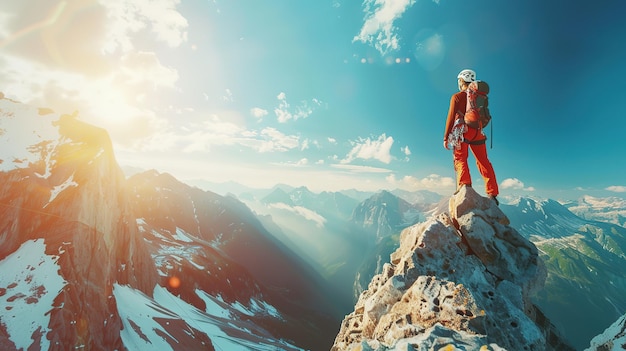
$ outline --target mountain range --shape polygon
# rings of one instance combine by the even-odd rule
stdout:
[[[570,201],[562,204],[572,212],[584,219],[597,221],[611,223],[626,227],[626,200],[617,197],[599,198],[586,195],[580,198],[576,201]]]
[[[406,235],[425,235],[423,229],[439,219],[451,232],[459,234],[459,216],[448,202],[482,204],[477,193],[451,199],[429,192],[383,191],[372,193],[353,191],[313,193],[304,187],[277,186],[267,190],[247,189],[233,184],[221,195],[152,170],[125,176],[115,159],[107,131],[81,122],[77,114],[61,115],[4,98],[0,102],[0,307],[0,350],[79,348],[93,350],[171,350],[328,350],[346,335],[345,316],[359,315],[361,303],[391,306],[372,290],[396,281],[387,276],[398,262],[414,262],[409,256],[422,252],[402,244]],[[494,228],[509,220],[504,235],[516,232],[531,252],[536,247],[538,273],[545,266],[545,277],[528,278],[533,288],[513,277],[520,272],[505,263],[514,258],[513,253],[496,265],[464,256],[480,247],[464,241],[471,231],[482,237],[487,233],[469,224],[464,233],[446,244],[431,241],[434,255],[455,254],[445,268],[432,260],[420,263],[432,267],[407,281],[406,273],[395,273],[407,289],[417,282],[442,289],[450,282],[476,282],[469,276],[451,273],[450,262],[498,273],[486,281],[510,280],[515,285],[492,285],[493,298],[522,306],[519,318],[533,322],[527,327],[540,333],[533,343],[582,349],[624,314],[626,229],[620,223],[623,206],[617,199],[581,199],[578,204],[522,197],[512,203],[481,210],[496,214]],[[486,342],[503,347],[519,344],[496,337],[486,318],[472,318],[464,312],[461,317],[471,329],[455,329],[455,333],[484,332],[484,337],[466,339],[458,347]],[[450,335],[441,313],[428,323],[431,336]],[[475,305],[458,307],[475,315],[477,306],[489,304],[470,289]],[[408,342],[395,334],[360,346],[386,342],[390,345]],[[522,291],[523,301],[511,299],[511,291]],[[481,214],[468,209],[467,216],[476,219]],[[619,338],[619,330],[601,342]],[[510,323],[504,329],[511,331],[519,327]]]
[[[522,234],[536,244],[547,267],[549,273],[545,288],[537,293],[534,299],[547,316],[556,323],[573,344],[580,348],[588,344],[589,340],[624,314],[626,307],[625,293],[626,285],[626,228],[615,224],[584,219],[573,214],[563,205],[553,200],[540,200],[528,198],[523,198],[511,204],[501,206],[514,227]]]
[[[3,99],[0,103],[2,140],[12,148],[2,148],[0,180],[1,229],[0,242],[0,350],[32,349],[59,350],[78,348],[93,350],[152,350],[209,349],[223,350],[328,349],[332,343],[338,318],[330,288],[316,272],[272,236],[244,204],[232,197],[225,197],[187,186],[168,175],[149,171],[126,179],[116,161],[106,131],[81,122],[73,115],[56,116],[52,113]]]

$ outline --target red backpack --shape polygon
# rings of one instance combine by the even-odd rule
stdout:
[[[478,129],[482,129],[489,124],[491,117],[488,107],[488,99],[489,87],[487,83],[483,81],[475,81],[469,84],[467,91],[467,105],[464,117],[464,122],[470,127]]]

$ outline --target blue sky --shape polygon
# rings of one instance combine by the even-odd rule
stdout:
[[[456,73],[470,67],[491,86],[490,103],[493,119],[493,148],[488,150],[503,194],[575,199],[583,195],[626,197],[626,150],[622,128],[625,116],[620,77],[626,61],[626,4],[616,0],[597,3],[586,1],[379,0],[375,1],[321,0],[210,0],[206,1],[168,0],[67,1],[29,0],[0,3],[0,90],[11,98],[68,113],[78,110],[81,119],[107,129],[114,142],[117,159],[122,166],[169,172],[181,180],[204,179],[215,182],[234,181],[252,187],[270,187],[277,183],[308,187],[313,191],[349,189],[427,189],[446,195],[455,191],[451,154],[441,146],[449,98],[456,90]],[[482,182],[475,167],[470,168],[477,188],[482,191]]]

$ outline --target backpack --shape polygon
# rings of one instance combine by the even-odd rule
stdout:
[[[478,129],[482,129],[489,124],[491,117],[488,107],[488,99],[489,87],[487,83],[483,81],[475,81],[469,84],[467,91],[467,105],[464,117],[464,122],[470,127]]]

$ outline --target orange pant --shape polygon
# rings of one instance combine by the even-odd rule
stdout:
[[[468,163],[468,148],[471,148],[471,150],[474,155],[478,169],[484,180],[487,194],[495,196],[499,194],[498,185],[493,167],[487,156],[487,149],[485,143],[475,145],[462,142],[459,149],[455,149],[453,153],[454,161],[454,166],[456,173],[457,181],[457,185],[468,184],[472,184]]]

